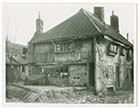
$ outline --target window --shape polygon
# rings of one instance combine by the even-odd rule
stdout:
[[[56,46],[56,52],[68,52],[72,51],[73,47],[71,42],[67,42],[63,43],[57,43]]]
[[[116,53],[117,53],[117,46],[112,44],[110,46],[110,51]]]
[[[60,52],[61,50],[60,44],[56,44],[56,51]]]
[[[23,50],[23,55],[25,55],[25,57],[28,51],[28,49],[24,47]]]
[[[108,49],[108,55],[112,55],[112,56],[116,55],[118,50],[118,46],[115,44],[109,44]]]
[[[121,50],[121,55],[125,55],[126,50],[123,48]]]
[[[25,72],[25,66],[23,64],[22,68],[22,72]]]
[[[63,65],[61,66],[56,66],[55,71],[55,75],[61,75],[62,74],[64,76],[68,76],[68,65]]]
[[[133,54],[132,50],[128,50],[127,53],[127,59],[130,60],[132,59],[133,55]]]
[[[132,50],[129,50],[129,57],[133,57],[133,55]]]
[[[44,68],[41,68],[41,73],[44,73],[45,69],[44,71]]]

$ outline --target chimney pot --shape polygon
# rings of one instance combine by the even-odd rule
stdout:
[[[112,10],[112,15],[114,15],[114,10]]]
[[[129,40],[129,33],[127,33],[127,40]]]

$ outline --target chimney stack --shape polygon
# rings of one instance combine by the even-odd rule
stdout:
[[[113,28],[118,32],[119,32],[119,20],[117,15],[114,15],[114,11],[112,11],[112,14],[110,18],[110,23]]]
[[[104,21],[104,7],[94,7],[94,13],[100,20]]]
[[[129,33],[127,33],[127,40],[129,40]]]

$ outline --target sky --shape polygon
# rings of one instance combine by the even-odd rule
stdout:
[[[110,24],[110,17],[112,13],[112,10],[114,10],[114,14],[118,16],[119,18],[119,29],[121,34],[126,38],[126,34],[129,33],[129,41],[133,43],[135,38],[136,38],[136,5],[134,4],[95,4],[89,3],[91,4],[79,3],[54,3],[50,4],[44,3],[45,4],[33,3],[7,3],[3,4],[3,37],[9,36],[8,37],[8,39],[12,42],[19,43],[17,44],[27,45],[30,40],[33,36],[33,35],[36,30],[35,20],[38,18],[38,13],[40,10],[40,14],[42,21],[43,19],[44,24],[43,28],[43,32],[45,32],[52,28],[56,25],[60,23],[70,17],[76,13],[82,8],[88,11],[93,12],[93,7],[98,6],[103,6],[104,8],[104,12],[105,20],[106,24]]]

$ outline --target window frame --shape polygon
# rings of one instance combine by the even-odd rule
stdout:
[[[118,49],[119,48],[117,44],[114,43],[111,43],[108,45],[107,54],[111,56],[115,56],[117,54]],[[113,47],[111,48],[111,47]],[[112,48],[113,48],[113,49]],[[112,50],[111,49],[112,49]],[[116,49],[116,50],[115,49]]]
[[[74,47],[73,43],[70,41],[66,42],[59,42],[55,43],[55,53],[59,53],[72,52]],[[59,49],[58,51],[57,48],[58,44],[60,48]]]

